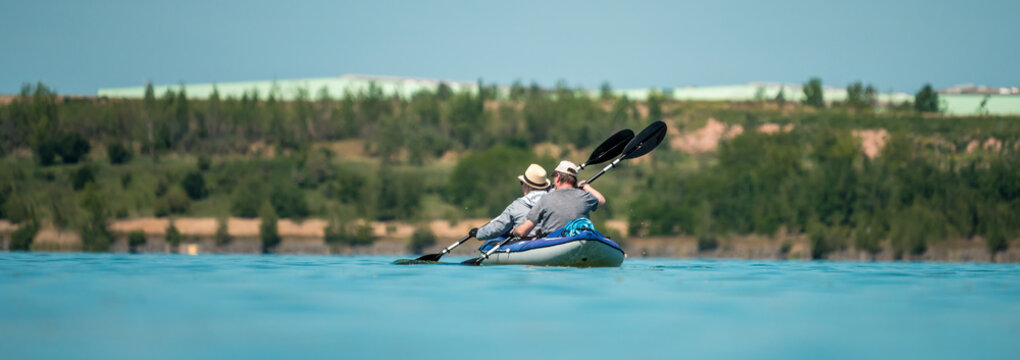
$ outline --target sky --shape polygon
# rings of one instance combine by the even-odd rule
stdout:
[[[95,94],[99,88],[168,84],[329,77],[351,74],[385,75],[508,84],[516,80],[550,86],[562,81],[572,87],[598,88],[604,81],[617,89],[745,84],[751,82],[802,83],[815,75],[827,86],[842,87],[856,81],[873,84],[881,91],[915,92],[927,82],[938,88],[967,83],[994,86],[1020,86],[1020,0],[934,1],[824,1],[600,1],[441,1],[260,1],[144,1],[96,0],[90,1],[0,0],[0,94],[16,94],[24,83],[42,82],[64,94]]]

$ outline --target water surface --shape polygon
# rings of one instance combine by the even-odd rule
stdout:
[[[470,267],[451,265],[396,266],[393,256],[356,256],[160,255],[0,253],[0,347],[4,358],[299,358],[466,358],[752,358],[869,358],[1018,359],[1020,350],[1020,264],[884,263],[651,259],[627,259],[621,268],[581,269],[516,266]],[[442,260],[453,262],[467,258],[449,257]]]

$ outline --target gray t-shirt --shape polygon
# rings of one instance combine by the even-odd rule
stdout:
[[[564,226],[571,221],[582,217],[589,218],[590,211],[596,210],[598,206],[598,199],[592,194],[580,189],[572,188],[553,190],[539,200],[527,215],[527,219],[536,224],[536,228],[543,233],[548,233]]]

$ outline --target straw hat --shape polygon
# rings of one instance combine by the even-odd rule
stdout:
[[[539,165],[535,164],[530,164],[523,175],[518,176],[518,179],[523,183],[534,189],[547,189],[550,185],[550,181],[546,178],[547,174],[545,169]]]

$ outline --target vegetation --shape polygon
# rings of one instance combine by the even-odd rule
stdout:
[[[665,119],[673,129],[699,129],[709,117],[728,126],[741,126],[744,133],[720,142],[718,150],[689,154],[665,144],[652,156],[628,163],[598,185],[611,202],[593,214],[599,224],[608,219],[629,220],[632,235],[695,235],[704,251],[735,234],[807,234],[817,258],[848,247],[876,254],[887,250],[905,256],[922,253],[934,243],[948,238],[983,239],[992,253],[1005,250],[1020,233],[1020,156],[1020,117],[953,117],[926,113],[939,111],[937,95],[928,84],[918,92],[913,104],[878,104],[874,85],[850,84],[845,104],[826,107],[819,78],[806,82],[804,106],[787,102],[784,90],[774,98],[745,103],[677,102],[659,93],[642,102],[614,96],[606,83],[596,97],[560,83],[552,88],[514,83],[506,100],[495,101],[495,88],[481,84],[477,92],[455,93],[446,87],[405,98],[387,96],[377,87],[337,99],[325,93],[284,102],[277,93],[249,93],[239,98],[190,99],[179,89],[156,95],[150,88],[141,100],[62,98],[43,84],[24,86],[20,95],[0,107],[0,217],[19,224],[37,219],[80,231],[87,251],[105,251],[113,238],[108,229],[109,217],[174,216],[293,218],[332,218],[325,237],[330,244],[365,244],[374,241],[368,221],[397,219],[411,221],[493,216],[521,193],[514,178],[532,161],[549,169],[561,158],[578,162],[605,137],[622,128],[640,129],[653,119]],[[890,133],[878,157],[863,154],[857,131],[882,129]],[[260,234],[267,252],[280,242],[274,221],[266,222]],[[789,130],[767,133],[753,131],[767,122]],[[536,153],[536,145],[547,143],[551,152]]]
[[[408,250],[412,253],[422,253],[424,249],[434,245],[436,242],[436,236],[427,226],[419,226],[414,231],[412,235],[411,240],[408,246]]]
[[[268,253],[277,246],[281,242],[281,238],[278,232],[278,221],[279,219],[273,207],[267,201],[262,207],[260,211],[260,218],[259,235],[262,245],[262,249],[263,253]]]
[[[147,238],[143,230],[137,230],[131,232],[128,236],[128,244],[129,248],[132,253],[136,252],[138,247],[143,246],[147,242]]]

